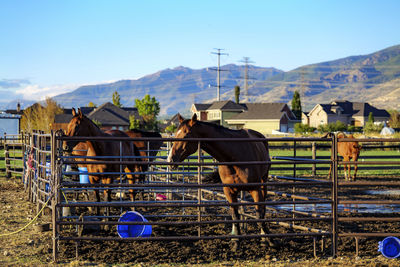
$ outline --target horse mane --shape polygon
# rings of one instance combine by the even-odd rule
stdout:
[[[142,137],[161,137],[160,133],[156,132],[149,132],[137,129],[133,129],[129,130],[129,131],[134,133],[141,134]]]
[[[201,125],[205,125],[213,128],[214,130],[230,137],[243,137],[245,134],[247,138],[247,136],[246,132],[243,130],[236,130],[230,129],[220,125],[213,123],[206,122],[202,121],[198,121],[195,123],[199,123]]]

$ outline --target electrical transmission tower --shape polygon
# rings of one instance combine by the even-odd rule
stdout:
[[[215,48],[216,52],[211,52],[211,54],[216,54],[218,57],[218,62],[217,69],[213,68],[209,68],[212,70],[216,70],[217,72],[217,101],[220,101],[220,90],[221,86],[220,81],[220,72],[224,70],[221,70],[220,67],[220,56],[223,55],[227,55],[229,54],[225,53],[220,52],[225,49],[223,49]]]
[[[245,63],[245,71],[244,82],[245,90],[244,95],[246,100],[248,100],[248,82],[249,78],[248,73],[248,67],[250,63],[254,63],[255,62],[251,61],[249,57],[243,57],[243,59],[239,62]]]

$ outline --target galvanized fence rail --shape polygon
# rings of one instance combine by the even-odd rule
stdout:
[[[396,151],[400,139],[356,139],[288,138],[268,138],[264,141],[291,143],[289,156],[273,157],[269,162],[216,162],[201,152],[180,164],[179,170],[171,170],[171,166],[177,163],[166,163],[166,151],[161,152],[150,162],[136,162],[151,166],[146,173],[133,172],[132,175],[146,174],[145,182],[132,185],[126,183],[126,172],[107,173],[115,177],[113,184],[81,184],[78,177],[83,174],[77,170],[70,170],[68,165],[107,164],[111,163],[121,165],[131,163],[132,156],[119,155],[117,161],[109,157],[97,157],[94,162],[90,157],[75,157],[64,155],[61,143],[66,140],[124,142],[136,140],[147,142],[161,140],[157,138],[117,138],[67,137],[37,133],[24,138],[25,162],[33,154],[33,166],[26,170],[23,180],[33,201],[38,204],[38,208],[51,197],[55,199],[48,204],[52,211],[53,235],[53,258],[57,261],[60,242],[71,240],[78,244],[82,241],[93,240],[102,241],[115,240],[123,242],[216,239],[259,239],[263,237],[282,237],[293,238],[303,236],[311,239],[314,246],[314,256],[318,253],[316,243],[320,239],[322,243],[321,248],[329,247],[333,256],[338,255],[338,238],[354,238],[356,245],[356,253],[359,254],[359,240],[365,238],[390,236],[400,236],[400,232],[380,232],[356,231],[346,228],[346,223],[357,222],[376,222],[377,225],[400,221],[397,214],[389,214],[385,217],[367,216],[355,216],[357,212],[345,212],[343,207],[353,211],[360,205],[400,205],[400,201],[393,199],[377,199],[369,195],[346,196],[341,192],[349,188],[361,190],[370,187],[400,189],[400,182],[397,178],[366,180],[350,182],[339,180],[339,169],[344,164],[358,165],[367,168],[399,168],[400,164],[399,159],[386,156],[355,162],[342,162],[337,153],[338,142],[357,141],[370,148],[379,149],[375,142],[381,142],[386,148]],[[217,166],[235,164],[272,164],[270,179],[267,183],[250,184],[250,186],[267,185],[269,198],[261,203],[255,203],[249,200],[248,195],[242,194],[237,204],[230,204],[226,201],[222,191],[224,186],[234,187],[238,185],[204,184],[201,179],[215,170]],[[134,238],[120,238],[116,232],[99,230],[99,235],[86,235],[84,230],[90,227],[115,227],[115,225],[139,225],[152,225],[155,232],[165,226],[184,227],[197,227],[197,234],[162,236],[155,234],[150,237]],[[207,232],[207,225],[228,225],[239,221],[248,232],[239,236],[219,235]],[[122,212],[132,207],[146,215],[148,222],[117,222]],[[276,231],[280,226],[296,230],[295,232],[273,231],[262,236],[247,226],[260,221],[273,225]],[[114,199],[110,202],[95,202],[88,196],[95,191],[110,189]],[[256,219],[253,206],[257,204],[266,205],[268,212],[267,219]],[[241,217],[238,221],[233,221],[228,215],[228,208],[233,205],[239,205]],[[104,215],[89,214],[89,209],[97,207],[111,209],[111,213]],[[143,199],[137,199],[131,203],[126,196],[130,189],[143,194]],[[330,143],[331,157],[317,157],[320,146],[327,150],[326,143]],[[332,177],[320,176],[321,166],[332,165]],[[300,157],[297,152],[307,146],[310,154]],[[176,139],[162,138],[167,145],[167,150]],[[193,139],[194,142],[212,142],[216,139]],[[260,141],[260,139],[252,140],[228,139],[235,142]],[[157,201],[157,195],[167,196],[167,200]],[[289,171],[289,175],[279,175],[282,170]],[[326,208],[321,211],[319,207]]]
[[[118,156],[119,160],[101,157],[94,161],[87,161],[87,157],[74,157],[62,155],[62,141],[71,140],[111,141],[119,142],[160,140],[156,138],[105,138],[63,137],[55,137],[56,143],[57,159],[55,181],[55,200],[53,210],[53,222],[55,226],[53,234],[54,259],[57,259],[59,241],[68,240],[79,242],[87,240],[106,241],[110,240],[127,241],[195,240],[207,239],[259,239],[265,237],[308,237],[315,242],[317,238],[325,237],[333,242],[337,242],[336,226],[334,218],[329,214],[304,213],[296,211],[295,206],[300,205],[310,205],[327,204],[334,208],[333,192],[323,197],[304,196],[295,192],[287,193],[288,189],[324,187],[331,192],[333,183],[327,180],[305,179],[301,181],[294,176],[292,181],[281,180],[285,177],[274,177],[274,182],[247,184],[251,187],[265,185],[274,190],[270,190],[268,194],[276,196],[276,200],[267,200],[263,202],[253,202],[248,200],[248,196],[242,195],[238,203],[228,203],[222,193],[223,186],[237,187],[237,184],[202,184],[202,177],[215,167],[221,165],[252,165],[267,164],[294,165],[307,163],[318,164],[329,164],[331,160],[310,160],[306,162],[293,159],[283,161],[231,162],[215,162],[202,156],[199,152],[196,157],[181,163],[170,163],[165,161],[166,156],[162,155],[152,162],[137,162],[137,164],[148,164],[152,166],[151,171],[143,174],[152,174],[152,179],[143,183],[131,185],[122,182],[123,173],[106,173],[116,176],[117,183],[111,184],[81,184],[76,181],[72,181],[69,175],[79,175],[79,172],[69,172],[65,170],[65,165],[76,164],[129,164],[132,157]],[[134,238],[121,238],[115,233],[104,232],[99,235],[84,236],[81,231],[69,231],[67,226],[92,225],[102,226],[125,225],[152,225],[155,230],[166,225],[170,226],[185,227],[197,227],[197,234],[162,236],[154,235],[150,237]],[[296,229],[296,233],[276,232],[261,234],[253,231],[237,236],[227,235],[218,235],[208,232],[206,225],[229,225],[236,222],[245,225],[258,222],[263,222]],[[110,202],[95,202],[76,197],[76,192],[83,192],[109,189],[120,195],[130,189],[144,191],[147,195],[147,200],[128,201],[120,197]],[[156,209],[158,213],[146,215],[150,222],[126,222],[122,223],[117,221],[124,208],[132,208],[143,211]],[[88,210],[89,206],[95,208],[100,207],[117,210],[117,214],[107,216],[69,214],[71,210]],[[268,205],[271,214],[266,218],[256,219],[254,205]],[[236,221],[227,216],[229,206],[240,206],[241,219]],[[260,142],[260,139],[228,139],[233,142]],[[197,142],[199,147],[201,142],[215,142],[217,139],[184,139]],[[296,138],[289,141],[320,141],[320,138]],[[167,201],[156,201],[157,194],[168,195]],[[301,226],[305,222],[321,223],[318,227]],[[278,207],[282,205],[292,205],[294,209],[284,211]],[[170,170],[171,165],[180,165],[184,168],[177,171]],[[180,139],[160,139],[170,144]],[[130,174],[136,175],[144,173],[135,172]],[[101,173],[88,173],[96,176]],[[277,142],[283,139],[272,139]],[[335,256],[337,251],[331,251]],[[326,142],[330,139],[321,139]],[[105,233],[111,236],[104,236]]]

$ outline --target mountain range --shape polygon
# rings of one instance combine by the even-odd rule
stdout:
[[[113,92],[118,91],[123,106],[133,106],[136,98],[142,99],[145,94],[153,95],[160,102],[161,110],[161,114],[174,114],[178,112],[185,113],[193,102],[204,102],[212,100],[216,97],[216,72],[214,68],[192,69],[180,66],[173,69],[166,69],[150,75],[148,75],[136,80],[123,80],[106,84],[84,86],[80,87],[72,92],[56,96],[54,99],[63,106],[85,106],[91,101],[98,105],[111,100]],[[229,65],[221,66],[221,93],[231,91],[235,85],[242,83],[245,66]],[[273,68],[265,68],[253,66],[249,66],[249,71],[256,80],[266,80],[284,71]]]
[[[245,66],[230,64],[221,67],[221,100],[234,99],[234,86],[238,84],[241,88],[241,102],[279,102],[290,103],[294,92],[299,90],[304,110],[309,110],[318,103],[326,103],[337,99],[358,102],[367,102],[380,108],[393,109],[400,109],[400,44],[377,52],[366,55],[352,56],[331,61],[307,65],[285,72],[275,68],[258,67],[252,65],[248,65],[248,95],[245,91]],[[70,107],[87,106],[90,101],[98,105],[112,100],[112,93],[116,91],[120,94],[122,106],[133,106],[135,98],[142,98],[146,93],[156,97],[161,106],[161,115],[171,115],[179,112],[184,114],[188,113],[191,103],[204,103],[214,101],[216,97],[216,80],[217,74],[214,68],[193,69],[181,66],[171,69],[166,69],[135,80],[122,80],[111,83],[83,86],[71,92],[55,96],[54,99],[64,107]]]

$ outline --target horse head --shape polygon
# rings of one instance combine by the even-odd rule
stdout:
[[[185,159],[190,155],[196,152],[197,148],[197,142],[191,141],[175,141],[169,153],[168,158],[168,162],[181,162]],[[198,137],[195,131],[197,123],[197,116],[195,113],[192,118],[186,120],[178,113],[178,117],[180,124],[175,134],[175,138],[183,139],[186,138],[194,138]],[[176,168],[175,164],[172,168]]]
[[[69,123],[67,129],[66,136],[87,136],[88,132],[87,131],[88,127],[85,127],[85,123],[87,119],[82,113],[79,107],[78,110],[78,114],[74,108],[72,108],[72,113],[73,117]],[[80,141],[74,140],[67,140],[69,141],[64,141],[63,145],[64,151],[71,153],[73,149]]]

